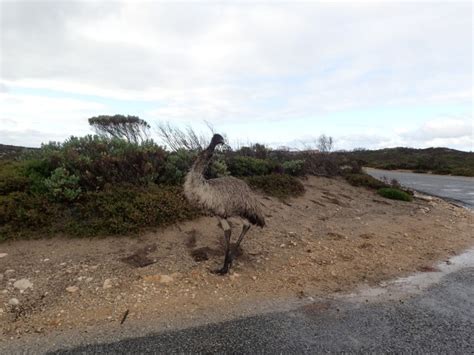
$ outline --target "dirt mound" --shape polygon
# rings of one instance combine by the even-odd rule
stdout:
[[[433,262],[454,254],[474,244],[472,213],[440,200],[405,202],[386,200],[363,188],[352,187],[342,180],[311,177],[304,181],[307,192],[304,196],[283,203],[273,198],[261,197],[267,219],[267,228],[252,228],[242,244],[242,253],[235,261],[230,275],[221,277],[209,272],[223,263],[223,234],[214,218],[206,217],[165,229],[150,231],[138,237],[114,237],[99,239],[72,239],[64,238],[12,241],[0,245],[0,302],[0,328],[4,338],[35,332],[43,334],[55,329],[84,328],[112,323],[117,324],[148,320],[169,324],[176,320],[206,319],[217,313],[233,317],[251,308],[260,301],[274,298],[319,296],[330,292],[349,291],[361,283],[376,284],[381,281],[418,270],[428,271]],[[240,231],[239,220],[231,221],[235,235]],[[21,283],[23,290],[15,287],[15,281],[27,279]]]

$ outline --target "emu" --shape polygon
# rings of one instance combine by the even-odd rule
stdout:
[[[205,179],[204,173],[213,155],[217,145],[224,144],[224,140],[222,136],[215,133],[208,147],[199,154],[185,178],[184,187],[184,192],[186,197],[190,202],[198,205],[218,218],[220,226],[224,230],[225,248],[225,255],[223,267],[212,272],[221,275],[225,275],[229,271],[239,246],[252,224],[262,227],[265,227],[265,220],[259,202],[246,183],[243,181],[234,177],[224,177],[212,179]],[[231,251],[231,228],[227,220],[229,217],[239,217],[244,221],[241,233],[235,245],[234,250]]]

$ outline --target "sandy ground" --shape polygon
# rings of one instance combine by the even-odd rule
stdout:
[[[472,212],[438,199],[427,201],[418,199],[411,203],[387,200],[366,189],[353,187],[342,180],[311,177],[304,181],[307,191],[304,196],[284,202],[262,196],[261,201],[265,206],[268,227],[252,228],[243,243],[242,253],[235,262],[230,274],[224,277],[213,274],[209,271],[220,266],[223,260],[222,233],[215,218],[205,217],[168,228],[148,232],[136,237],[112,237],[100,239],[74,239],[60,238],[7,242],[0,245],[0,332],[2,340],[20,338],[27,334],[40,334],[71,329],[91,329],[96,326],[153,320],[168,325],[178,320],[208,318],[213,314],[225,314],[229,317],[239,316],[248,305],[270,299],[316,297],[329,293],[350,291],[362,284],[375,285],[382,281],[417,271],[433,271],[432,265],[474,245]],[[240,223],[237,219],[233,224],[235,234],[240,233]]]

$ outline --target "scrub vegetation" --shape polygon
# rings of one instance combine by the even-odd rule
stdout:
[[[192,129],[182,130],[167,124],[157,127],[162,145],[148,138],[150,125],[137,117],[116,115],[95,117],[89,121],[98,134],[81,137],[71,137],[65,141],[45,144],[39,149],[22,149],[10,146],[1,146],[0,165],[0,240],[58,235],[82,236],[117,235],[135,233],[145,228],[155,228],[194,218],[203,213],[188,203],[181,190],[184,178],[199,150],[204,147],[208,139],[195,133]],[[206,173],[208,178],[230,175],[245,179],[250,187],[268,196],[284,199],[302,195],[305,189],[299,178],[308,175],[332,177],[343,176],[354,186],[363,186],[377,190],[390,186],[363,173],[357,161],[331,152],[333,143],[332,138],[321,136],[318,149],[307,149],[303,151],[273,150],[261,144],[254,144],[233,150],[228,147],[217,152]]]

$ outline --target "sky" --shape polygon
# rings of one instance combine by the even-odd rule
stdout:
[[[62,141],[72,135],[79,136],[92,133],[87,122],[88,117],[105,114],[126,114],[139,116],[153,127],[159,122],[169,122],[181,127],[192,126],[198,131],[205,129],[204,121],[211,122],[217,132],[225,133],[232,144],[239,145],[258,142],[272,146],[310,147],[321,133],[334,137],[336,149],[440,146],[469,151],[473,151],[473,63],[472,30],[473,5],[471,1],[370,1],[366,2],[344,1],[321,2],[243,1],[172,1],[19,1],[0,0],[0,143],[27,146],[40,146],[41,142]]]

